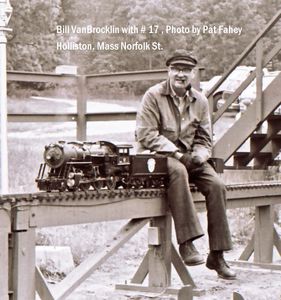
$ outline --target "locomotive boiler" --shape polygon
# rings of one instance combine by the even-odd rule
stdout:
[[[44,161],[40,166],[39,172],[36,180],[39,190],[50,191],[58,190],[59,191],[68,191],[93,189],[98,190],[102,189],[133,188],[151,188],[164,186],[167,179],[167,159],[164,155],[158,154],[131,154],[130,149],[134,147],[129,144],[114,144],[108,141],[86,142],[68,142],[60,141],[45,146],[44,157]]]

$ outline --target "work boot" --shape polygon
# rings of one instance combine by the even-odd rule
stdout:
[[[179,250],[180,254],[183,260],[186,265],[191,266],[202,264],[204,263],[204,259],[203,258],[199,253],[193,244],[192,241],[187,241],[181,244],[180,243]]]
[[[231,280],[236,278],[236,275],[234,271],[230,269],[230,268],[224,259],[223,255],[223,251],[211,251],[208,256],[207,259],[206,265],[208,269],[214,270],[217,272],[218,276],[224,279],[228,279]]]

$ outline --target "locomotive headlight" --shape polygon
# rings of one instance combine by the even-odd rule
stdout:
[[[63,151],[61,147],[57,145],[53,145],[47,148],[46,149],[44,155],[45,162],[51,167],[56,168],[60,166],[63,163],[64,159]]]

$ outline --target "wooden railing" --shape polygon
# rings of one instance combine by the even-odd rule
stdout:
[[[281,10],[279,10],[274,17],[270,20],[266,26],[254,39],[238,58],[234,62],[227,70],[213,87],[208,91],[207,96],[209,100],[211,109],[213,106],[213,95],[218,88],[222,85],[235,68],[239,66],[246,57],[256,48],[256,70],[251,73],[246,80],[241,83],[234,92],[218,110],[214,113],[212,118],[212,122],[215,123],[230,106],[255,78],[257,79],[256,81],[257,97],[260,104],[257,110],[257,122],[261,121],[262,111],[262,86],[263,68],[278,54],[281,49],[281,40],[265,57],[263,51],[263,39],[274,26],[281,18]]]
[[[105,74],[73,75],[60,75],[52,73],[39,73],[16,71],[8,71],[8,81],[29,82],[50,82],[60,84],[72,84],[77,90],[77,113],[42,113],[30,114],[26,113],[22,114],[8,114],[8,122],[76,122],[76,134],[77,140],[86,140],[87,136],[87,122],[91,121],[124,120],[134,120],[137,112],[122,112],[100,113],[88,113],[86,109],[88,97],[88,88],[90,84],[115,82],[130,81],[159,80],[165,79],[167,76],[167,70],[154,70],[152,71],[141,71],[117,73]]]
[[[76,122],[76,134],[77,140],[86,140],[87,136],[87,123],[94,121],[101,121],[132,120],[136,119],[136,111],[122,112],[90,113],[87,112],[88,91],[90,85],[97,84],[115,82],[131,82],[136,81],[163,80],[167,78],[167,72],[166,68],[161,70],[149,70],[125,72],[116,73],[100,74],[76,75],[60,75],[53,73],[40,73],[17,71],[8,71],[7,81],[28,82],[37,82],[63,84],[72,84],[77,90],[77,113],[40,113],[8,114],[8,122]],[[199,89],[200,83],[200,73],[203,68],[199,67],[196,70],[193,84],[195,88]]]

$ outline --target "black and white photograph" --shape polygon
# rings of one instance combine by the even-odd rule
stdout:
[[[281,31],[281,2],[276,0],[169,0],[20,0],[0,0],[0,300],[254,300],[281,300]]]

